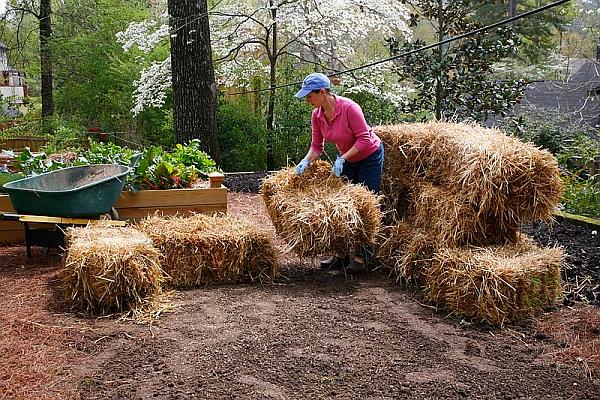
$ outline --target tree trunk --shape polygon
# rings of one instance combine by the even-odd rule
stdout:
[[[207,12],[207,0],[192,1],[182,0],[168,0],[168,9],[170,20],[170,34],[173,99],[174,127],[175,139],[177,143],[183,143],[198,138],[206,152],[216,161],[220,162],[220,154],[217,139],[217,89],[212,59],[209,23]]]
[[[267,170],[275,170],[274,141],[274,118],[275,96],[276,77],[277,47],[277,28],[276,21],[272,25],[271,36],[272,34],[272,45],[269,56],[270,66],[270,88],[268,101],[267,120],[266,118],[267,128],[267,140],[266,147],[267,151],[266,158]],[[272,18],[274,22],[276,20],[276,8],[272,7],[274,2],[270,1]]]
[[[508,12],[507,10],[508,17],[513,17],[517,15],[517,1],[515,0],[509,0],[508,5]],[[514,24],[514,23],[515,22],[511,23]]]
[[[443,45],[440,44],[438,47],[438,75],[436,81],[436,88],[435,93],[436,97],[435,106],[435,114],[436,120],[440,121],[442,117],[442,106],[443,96],[442,75],[443,73],[442,66],[444,58],[444,54]],[[444,7],[443,0],[438,0],[438,41],[442,41],[445,35],[444,12]]]
[[[50,47],[50,41],[52,34],[51,14],[52,12],[50,0],[40,0],[39,28],[40,44],[41,89],[42,115],[43,128],[47,133],[51,128],[49,121],[54,112],[53,93],[53,69],[51,52]]]

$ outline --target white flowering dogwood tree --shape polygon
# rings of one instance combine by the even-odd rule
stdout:
[[[273,132],[275,96],[278,82],[277,65],[285,59],[301,65],[314,65],[314,69],[330,74],[352,67],[369,57],[387,57],[383,46],[380,54],[372,54],[372,44],[392,36],[410,39],[411,31],[407,23],[409,13],[405,6],[397,0],[267,0],[229,1],[225,0],[209,11],[210,17],[212,47],[216,63],[217,79],[219,83],[242,88],[256,75],[267,76],[269,83],[267,118],[267,131]],[[165,60],[155,62],[145,70],[138,82],[133,112],[140,112],[144,107],[161,105],[165,99],[164,91],[168,87],[170,62]],[[169,33],[166,23],[166,14],[162,13],[162,18],[150,21],[132,23],[127,30],[118,35],[118,39],[126,50],[134,46],[144,51],[149,51]],[[381,66],[377,74],[356,72],[344,80],[351,85],[349,89],[369,91],[398,102],[405,90],[400,86],[391,86],[384,76],[391,66]],[[274,168],[271,138],[267,138],[267,168]]]

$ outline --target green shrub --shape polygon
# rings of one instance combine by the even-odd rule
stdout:
[[[565,186],[565,190],[561,201],[565,211],[576,214],[596,218],[600,218],[600,181],[594,181],[590,179],[581,179],[576,176],[571,175],[563,178]]]
[[[400,122],[406,119],[399,108],[397,107],[391,102],[374,95],[368,92],[360,92],[358,93],[348,93],[343,95],[353,100],[360,105],[367,121],[371,125],[393,124]]]
[[[563,167],[564,175],[563,180],[565,184],[565,190],[562,201],[565,210],[572,213],[593,217],[600,217],[600,141],[584,135],[579,135],[574,140],[568,141],[562,152],[557,155],[558,163]]]
[[[300,161],[306,154],[309,148],[311,140],[311,120],[312,106],[305,101],[297,99],[294,95],[298,90],[299,86],[293,85],[278,89],[276,93],[274,125],[274,138],[273,142],[275,158],[275,164],[277,168],[294,164]],[[301,68],[288,61],[279,65],[278,72],[280,82],[302,82],[305,76],[314,71],[310,66]]]
[[[265,122],[261,116],[253,111],[251,106],[246,100],[234,100],[220,103],[218,114],[218,124],[219,128],[218,137],[221,154],[221,168],[225,171],[260,171],[266,169],[266,129]]]
[[[507,118],[501,122],[500,127],[507,132],[515,135],[524,141],[533,143],[537,146],[547,150],[554,154],[557,154],[565,150],[570,143],[576,138],[585,135],[586,128],[575,122],[571,121],[568,115],[562,114],[555,110],[551,109],[528,107],[521,110],[519,116]]]
[[[140,113],[136,118],[137,129],[141,134],[143,139],[148,142],[168,148],[172,147],[175,141],[174,136],[173,114],[171,109],[167,107],[159,109],[157,108],[147,108]]]
[[[583,178],[586,178],[599,180],[600,156],[600,140],[594,139],[585,135],[580,135],[571,140],[567,140],[562,150],[557,156],[559,163],[570,171]]]
[[[75,125],[59,125],[54,128],[54,132],[49,141],[41,150],[47,154],[61,153],[69,151],[78,152],[82,150],[85,147],[89,145],[89,139],[83,132],[83,128]]]

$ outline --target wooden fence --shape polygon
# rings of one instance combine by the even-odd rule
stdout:
[[[19,136],[17,137],[5,139],[6,138],[0,138],[0,148],[6,150],[21,151],[27,147],[33,152],[39,151],[49,140],[46,138],[31,136]]]

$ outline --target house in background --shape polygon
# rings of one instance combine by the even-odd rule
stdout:
[[[2,111],[5,115],[18,114],[25,112],[25,107],[23,107],[25,100],[29,93],[25,78],[24,73],[17,70],[11,67],[8,61],[8,47],[4,44],[0,42],[0,70],[1,74],[0,79],[0,95],[2,96],[2,100],[8,100],[8,104],[2,104]]]
[[[600,128],[600,53],[597,59],[575,59],[570,61],[564,80],[548,80],[533,82],[526,87],[525,95],[520,105],[516,107],[515,114],[519,115],[519,108],[531,106],[538,108],[551,109],[563,114],[569,114],[571,120],[581,123],[593,130]]]

